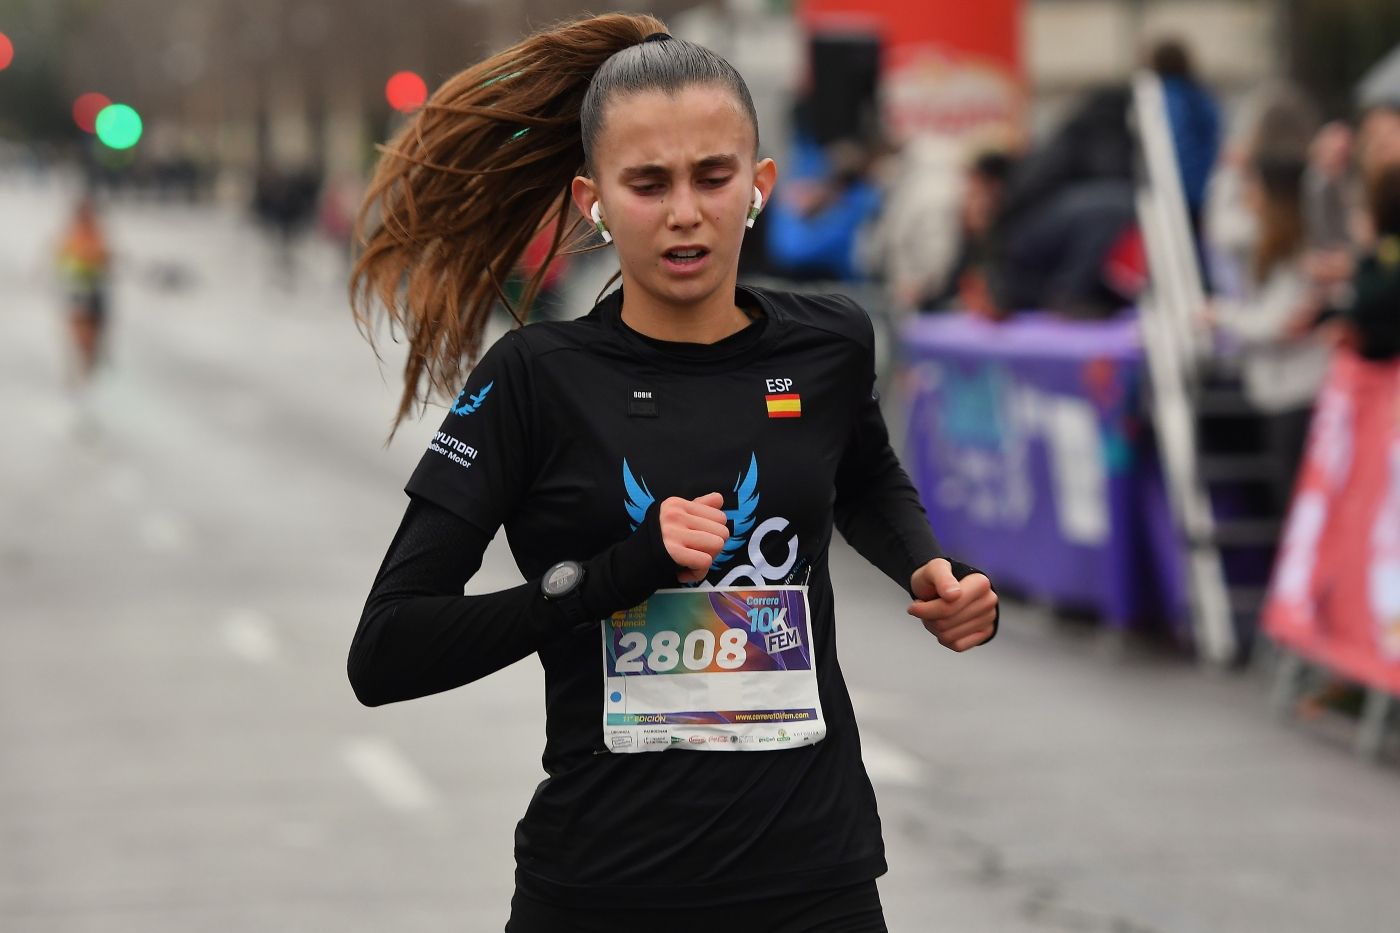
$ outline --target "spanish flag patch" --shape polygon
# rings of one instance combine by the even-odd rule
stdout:
[[[801,416],[801,400],[799,394],[792,393],[790,394],[770,394],[765,396],[768,414],[769,418],[797,418]]]

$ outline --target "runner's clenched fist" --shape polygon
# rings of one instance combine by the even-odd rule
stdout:
[[[684,568],[677,576],[681,583],[691,583],[703,580],[714,560],[720,552],[729,535],[726,515],[721,509],[723,498],[722,493],[714,492],[692,500],[675,497],[668,498],[661,503],[659,517],[663,542],[670,557],[678,566]]]
[[[916,598],[906,611],[922,621],[927,631],[936,636],[941,644],[954,651],[961,652],[986,642],[995,631],[998,598],[986,576],[980,573],[970,574],[960,581],[955,578],[950,562],[943,558],[937,558],[920,567],[911,577],[911,589]]]

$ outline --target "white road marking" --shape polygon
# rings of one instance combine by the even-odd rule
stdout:
[[[435,804],[436,795],[417,769],[392,745],[383,739],[372,737],[362,737],[347,741],[342,751],[343,758],[352,772],[389,808],[406,812],[427,810]]]
[[[233,654],[251,663],[264,664],[276,661],[280,656],[280,646],[274,634],[271,620],[259,612],[245,609],[232,612],[221,627],[224,643]]]
[[[871,731],[864,730],[861,735],[862,757],[872,783],[880,785],[918,786],[921,782],[921,766],[915,758],[895,745],[881,738]]]

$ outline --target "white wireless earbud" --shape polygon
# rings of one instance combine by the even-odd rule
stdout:
[[[758,187],[754,185],[753,192],[753,201],[746,220],[745,224],[747,228],[753,228],[754,224],[762,209],[764,201],[762,193]]]
[[[600,202],[596,201],[592,204],[591,213],[591,218],[597,231],[600,235],[605,243],[610,243],[614,240],[607,228],[606,223],[602,220]]]

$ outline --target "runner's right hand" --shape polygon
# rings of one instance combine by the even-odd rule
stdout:
[[[672,496],[660,504],[659,520],[663,542],[669,555],[677,566],[683,568],[676,578],[683,583],[691,583],[703,580],[715,558],[720,552],[729,534],[727,519],[721,508],[723,501],[722,493],[714,492],[692,500]]]

